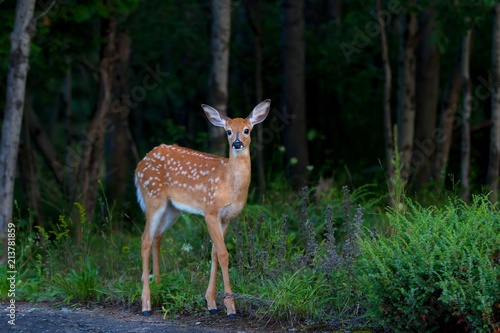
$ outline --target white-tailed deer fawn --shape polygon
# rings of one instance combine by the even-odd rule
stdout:
[[[231,119],[227,117],[208,105],[201,105],[206,115],[213,125],[223,127],[226,131],[229,143],[229,159],[173,145],[161,145],[151,150],[138,165],[135,172],[135,180],[138,201],[146,216],[146,223],[142,238],[142,311],[145,316],[149,316],[151,312],[149,278],[149,262],[151,247],[153,251],[153,274],[158,284],[160,280],[159,269],[159,256],[162,237],[165,231],[174,224],[182,211],[203,215],[213,244],[211,256],[212,260],[209,283],[205,296],[209,313],[216,313],[216,277],[219,264],[221,267],[224,285],[224,304],[229,318],[235,317],[236,312],[228,272],[228,253],[224,240],[230,221],[236,218],[246,204],[251,173],[250,146],[251,139],[250,134],[253,126],[264,121],[269,112],[271,100],[265,100],[256,106],[246,119],[241,118]]]

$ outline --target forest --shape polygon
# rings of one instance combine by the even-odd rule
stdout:
[[[225,241],[229,255],[229,270],[238,315],[274,323],[267,330],[283,327],[377,330],[382,327],[393,331],[500,332],[500,216],[499,212],[500,142],[500,3],[492,0],[110,0],[20,0],[0,2],[0,118],[1,124],[0,167],[0,272],[17,271],[16,299],[30,302],[44,300],[60,304],[99,304],[128,305],[141,312],[141,237],[146,220],[137,201],[133,172],[147,153],[164,142],[228,158],[227,133],[205,116],[207,104],[229,118],[246,118],[262,100],[271,100],[268,117],[252,129],[251,180],[246,206],[229,228]],[[207,311],[202,294],[210,276],[210,232],[203,217],[184,213],[161,241],[162,282],[151,284],[151,304],[167,318]],[[8,302],[11,286],[4,278],[0,283],[1,299]],[[226,301],[221,275],[217,281],[217,305]]]

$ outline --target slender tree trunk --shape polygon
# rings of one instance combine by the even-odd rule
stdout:
[[[391,106],[391,96],[392,78],[390,62],[388,54],[388,46],[386,32],[385,28],[386,24],[380,14],[382,9],[381,0],[376,0],[376,7],[378,15],[378,21],[380,26],[380,30],[382,53],[382,58],[384,69],[384,105],[383,110],[384,130],[386,161],[388,176],[391,179],[394,175],[394,166],[392,162],[392,158],[394,151],[394,145],[392,131]]]
[[[416,14],[412,12],[408,12],[400,16],[401,32],[399,56],[398,101],[397,119],[398,131],[398,149],[400,154],[403,169],[402,176],[407,180],[411,171],[411,156],[413,148],[415,121],[415,84],[416,56],[415,52],[417,43],[417,23]]]
[[[307,184],[308,178],[308,174],[307,167],[309,163],[309,157],[306,134],[305,86],[305,54],[303,0],[281,0],[282,20],[282,60],[283,64],[282,81],[282,109],[291,121],[284,131],[284,141],[286,149],[286,154],[288,168],[291,175],[292,185],[296,190]]]
[[[72,84],[73,80],[71,59],[70,63],[67,69],[64,86],[64,105],[66,143],[66,147],[72,147],[73,134],[72,121]],[[67,195],[70,193],[71,189],[76,186],[75,181],[74,172],[68,176],[65,177],[64,173],[64,169],[61,164],[59,168],[60,170],[57,176],[62,185],[63,193]],[[57,165],[57,160],[53,159],[52,161],[49,161],[51,166]],[[51,141],[49,139],[48,143],[51,145]],[[30,112],[30,113],[34,115],[34,112]],[[38,123],[40,129],[41,131],[41,127]],[[46,145],[47,147],[50,145]]]
[[[65,120],[66,142],[67,146],[71,146],[73,130],[72,132],[72,125],[71,118],[72,110],[71,106],[72,100],[72,68],[71,63],[69,67],[68,66],[65,82],[64,100],[65,106]]]
[[[29,124],[27,117],[24,117],[23,139],[20,145],[19,154],[19,162],[21,178],[25,194],[29,205],[30,211],[34,219],[35,225],[42,226],[44,225],[43,218],[43,214],[41,210],[41,200],[40,189],[38,181],[37,164],[31,138]]]
[[[38,118],[32,109],[30,104],[26,111],[25,118],[28,124],[26,126],[29,130],[32,141],[36,143],[44,159],[54,175],[56,180],[61,184],[62,192],[65,193],[63,185],[64,183],[64,168],[61,162],[58,158],[57,153],[49,137],[45,132],[42,127]]]
[[[133,172],[130,155],[131,149],[130,143],[128,137],[129,130],[128,125],[128,115],[121,112],[112,112],[109,118],[113,125],[114,130],[110,132],[107,138],[107,176],[108,189],[110,196],[116,200],[120,200],[123,196],[127,188],[127,184],[130,183],[130,176]],[[128,74],[131,40],[125,31],[117,34],[116,43],[116,48],[117,60],[115,64],[113,86],[112,90],[113,99],[119,99],[123,94],[127,94],[128,86]]]
[[[212,19],[211,46],[212,64],[209,76],[208,93],[208,104],[215,108],[225,115],[227,111],[228,93],[229,52],[230,47],[231,17],[231,0],[212,0]],[[227,154],[227,148],[226,150],[227,141],[224,129],[210,125],[209,130],[211,150],[215,154],[223,156]]]
[[[470,186],[469,181],[471,145],[470,130],[471,100],[471,85],[469,65],[470,61],[471,40],[472,34],[471,28],[462,39],[462,73],[463,95],[462,125],[461,154],[461,177],[462,199],[467,202],[470,196]]]
[[[416,117],[415,138],[413,150],[413,156],[415,171],[415,188],[420,188],[430,181],[432,172],[432,162],[436,148],[436,140],[437,112],[439,97],[439,76],[440,60],[435,38],[433,38],[436,23],[435,10],[429,7],[423,10],[420,17],[419,28],[419,42],[417,48],[416,95]]]
[[[443,183],[448,163],[450,150],[453,139],[453,125],[459,102],[462,84],[461,77],[461,56],[459,55],[456,62],[449,84],[448,83],[447,95],[443,104],[439,118],[440,120],[440,125],[436,141],[437,145],[433,168],[433,177],[437,182],[441,184]]]
[[[5,109],[2,130],[0,154],[0,243],[5,244],[6,230],[8,225],[13,222],[12,218],[14,185],[17,159],[25,98],[26,79],[28,74],[29,64],[30,42],[34,29],[33,16],[35,0],[18,0],[16,7],[16,14],[13,31],[11,38],[11,45],[7,83]],[[6,258],[0,258],[0,262],[4,262]]]
[[[492,83],[493,91],[491,111],[490,153],[487,177],[487,182],[488,186],[491,191],[490,198],[491,202],[498,202],[498,186],[500,163],[500,85],[499,87],[500,79],[500,3],[496,3],[494,9],[493,41],[492,52]]]
[[[255,65],[256,103],[260,103],[263,99],[262,61],[262,48],[261,27],[261,23],[260,0],[250,0],[246,2],[246,11],[248,20],[254,34],[254,41],[255,45],[254,49],[255,59]],[[259,202],[263,202],[266,189],[265,171],[264,164],[263,151],[259,147],[256,151],[257,170]],[[258,143],[262,143],[263,139],[262,134],[262,127],[258,125],[255,129]]]
[[[85,136],[84,140],[88,148],[83,155],[79,168],[78,173],[79,192],[75,193],[76,196],[83,195],[82,200],[75,201],[81,201],[88,219],[92,219],[98,192],[98,181],[100,168],[103,161],[104,141],[104,135],[109,131],[112,124],[108,117],[111,104],[112,71],[115,58],[115,49],[114,51],[116,28],[116,21],[112,18],[103,20],[102,32],[105,40],[101,54],[101,58],[98,69],[99,73],[99,96],[96,111],[84,134]],[[77,244],[81,244],[81,221],[78,214],[75,211],[72,216],[75,223],[76,239]]]

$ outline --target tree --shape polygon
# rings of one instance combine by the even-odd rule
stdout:
[[[208,104],[218,110],[223,114],[227,114],[228,90],[229,52],[230,45],[231,25],[231,0],[212,0],[211,4],[212,12],[211,45],[211,51],[212,63],[209,75],[208,94]],[[222,155],[226,154],[226,137],[224,129],[218,127],[210,126],[209,129],[210,143],[212,152],[218,155]]]
[[[400,45],[398,63],[398,103],[397,114],[398,140],[397,144],[401,159],[403,169],[402,174],[405,179],[408,179],[411,171],[411,160],[413,147],[415,123],[415,84],[416,56],[415,52],[418,40],[417,29],[418,28],[416,14],[412,11],[407,9],[406,13],[400,16]]]
[[[391,96],[392,78],[390,62],[388,52],[388,47],[385,26],[388,23],[385,23],[380,13],[382,9],[381,0],[376,0],[376,6],[380,28],[381,43],[382,51],[382,60],[384,67],[384,105],[383,109],[385,149],[387,170],[387,172],[390,179],[394,176],[394,167],[392,161],[392,157],[394,150],[394,145],[392,131],[391,106]]]
[[[2,134],[0,150],[0,201],[2,204],[0,207],[0,238],[4,240],[7,226],[12,220],[13,197],[16,166],[24,106],[26,82],[29,66],[30,41],[34,31],[33,13],[34,13],[35,0],[18,0],[16,7],[16,14],[13,32],[11,36],[11,48],[9,62],[4,120],[2,126]]]
[[[470,185],[469,181],[470,165],[471,144],[470,131],[471,101],[472,101],[471,91],[470,68],[469,70],[470,60],[472,29],[468,29],[464,37],[462,39],[462,46],[461,50],[462,54],[462,65],[461,69],[463,90],[462,126],[461,139],[461,178],[462,198],[464,201],[468,201],[470,196]]]
[[[260,0],[246,1],[246,12],[248,21],[254,35],[255,53],[255,89],[256,103],[260,103],[263,99],[262,59],[262,40],[261,15]],[[266,190],[266,186],[264,162],[264,158],[262,148],[258,147],[256,152],[257,172],[258,183],[259,201],[263,202],[264,195]],[[259,126],[255,129],[258,142],[262,144],[263,138],[262,133],[262,128]]]
[[[132,165],[132,161],[136,164],[140,161],[135,148],[135,144],[131,139],[128,117],[128,112],[111,112],[108,119],[112,122],[114,130],[107,135],[107,158],[106,162],[107,168],[107,188],[111,198],[116,198],[118,201],[125,193],[130,179],[130,175],[133,169]],[[128,94],[128,72],[131,47],[131,40],[126,31],[117,32],[115,48],[116,52],[116,59],[113,73],[112,92],[112,101],[118,101],[124,95]]]
[[[31,137],[31,131],[29,121],[25,113],[30,113],[29,111],[25,112],[22,133],[22,139],[20,143],[18,155],[19,163],[19,169],[24,192],[26,196],[35,225],[44,226],[43,216],[41,206],[41,195],[40,193],[38,167],[36,162],[35,153],[33,146],[33,141]],[[26,109],[30,110],[31,106],[29,97],[28,96]]]
[[[500,3],[496,3],[494,9],[493,37],[492,50],[492,85],[493,90],[491,110],[490,151],[489,162],[487,176],[487,182],[488,186],[491,191],[490,198],[492,202],[498,201],[498,183],[500,164],[500,85],[499,87],[500,79]]]
[[[101,35],[104,41],[101,51],[100,61],[97,70],[99,82],[99,94],[96,109],[93,117],[89,123],[85,132],[87,149],[83,155],[78,170],[78,182],[79,186],[73,194],[76,199],[82,194],[82,200],[75,199],[81,201],[86,214],[89,217],[93,216],[98,190],[98,184],[100,169],[103,157],[104,147],[104,136],[111,122],[108,118],[111,108],[111,91],[113,79],[112,73],[116,59],[115,41],[116,33],[116,21],[113,17],[101,19]],[[79,245],[81,241],[80,214],[72,214],[75,221],[76,240]]]
[[[451,77],[449,81],[445,99],[439,115],[439,127],[438,134],[436,138],[436,152],[433,165],[433,177],[438,183],[442,184],[444,180],[444,176],[447,169],[451,146],[453,139],[453,125],[459,102],[461,90],[461,55],[459,54],[453,69]]]
[[[415,162],[415,184],[416,188],[421,187],[431,179],[432,162],[435,151],[436,143],[435,135],[439,94],[439,78],[440,60],[435,37],[436,20],[434,8],[428,7],[422,11],[419,21],[419,40],[417,48],[416,94],[416,112],[415,135],[413,158]]]
[[[309,157],[306,134],[305,86],[305,52],[304,29],[303,0],[281,0],[282,22],[282,34],[281,38],[282,48],[282,104],[281,102],[282,110],[291,121],[284,131],[284,142],[286,150],[286,155],[287,162],[292,179],[292,186],[297,189],[307,184],[308,174]]]

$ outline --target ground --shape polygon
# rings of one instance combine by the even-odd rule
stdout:
[[[159,311],[154,312],[151,317],[141,316],[139,308],[120,306],[92,306],[73,309],[66,307],[58,307],[50,303],[29,303],[15,302],[16,309],[14,325],[10,325],[8,303],[0,302],[2,313],[0,320],[0,332],[47,333],[65,332],[70,333],[82,332],[103,333],[161,332],[219,333],[227,332],[240,333],[273,332],[293,332],[299,329],[284,327],[278,324],[250,318],[240,317],[233,319],[228,319],[222,311],[215,315],[206,314],[176,317],[173,321],[169,318],[164,319]],[[307,332],[315,332],[315,330],[307,330]]]

